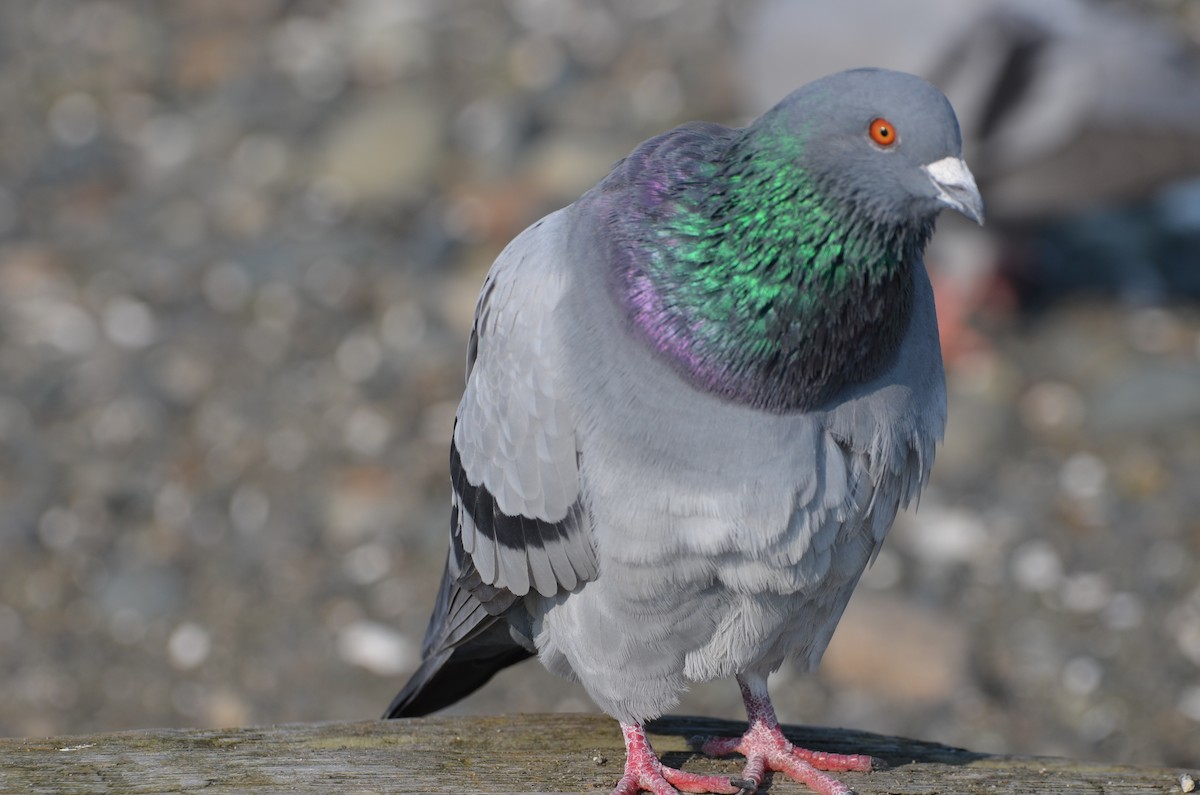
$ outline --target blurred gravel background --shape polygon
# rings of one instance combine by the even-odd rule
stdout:
[[[498,248],[536,217],[573,199],[637,142],[687,118],[740,120],[736,46],[753,4],[666,0],[477,0],[37,2],[0,5],[0,735],[31,736],[158,726],[214,726],[377,717],[414,665],[447,543],[447,446],[475,293]],[[773,689],[783,719],[896,732],[987,751],[1057,754],[1125,762],[1200,765],[1200,310],[1183,301],[1139,305],[1104,295],[1056,300],[1034,316],[989,309],[974,319],[979,338],[953,361],[949,434],[918,515],[904,517],[852,603],[819,675],[780,672]],[[455,709],[467,712],[593,710],[582,690],[524,664]],[[727,681],[696,688],[679,710],[742,717],[735,686]],[[1200,21],[1192,0],[1144,4],[1195,38]],[[1088,258],[1087,238],[1065,236],[1042,248]]]

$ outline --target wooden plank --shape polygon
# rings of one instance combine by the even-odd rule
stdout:
[[[45,739],[0,739],[0,793],[19,795],[107,795],[279,793],[595,793],[609,790],[621,774],[624,755],[617,723],[603,716],[554,714],[481,717],[437,717],[402,721],[306,724],[223,730],[152,730]],[[872,754],[891,765],[886,769],[865,774],[838,774],[861,794],[888,793],[892,795],[1073,793],[1150,794],[1181,793],[1179,776],[1186,771],[980,754],[937,744],[836,729],[789,727],[788,736],[796,742],[813,749]],[[704,718],[668,717],[651,726],[652,742],[668,763],[690,770],[738,772],[739,759],[711,760],[689,751],[688,738],[698,734],[738,735],[746,725]],[[800,785],[777,775],[763,790],[778,795],[808,792]]]

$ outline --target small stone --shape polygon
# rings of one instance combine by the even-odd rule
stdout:
[[[68,509],[56,506],[49,509],[43,514],[38,523],[38,536],[47,548],[59,551],[66,550],[72,546],[80,534],[80,522],[77,516]]]
[[[188,621],[181,624],[171,633],[167,645],[168,656],[173,666],[180,670],[190,670],[200,665],[207,659],[211,649],[211,638],[207,629],[197,623]]]
[[[297,15],[286,19],[268,42],[269,49],[277,66],[290,75],[299,93],[308,100],[319,101],[331,99],[341,93],[347,78],[347,66],[337,40],[337,26],[334,22]]]
[[[1171,628],[1171,633],[1180,651],[1193,663],[1200,666],[1200,616],[1193,615],[1182,617],[1173,622],[1178,625]],[[1196,688],[1196,705],[1197,720],[1200,720],[1200,688]],[[1183,612],[1178,609],[1172,613]]]
[[[204,358],[184,351],[175,350],[169,355],[158,359],[152,373],[156,384],[173,400],[183,404],[191,404],[200,399],[214,382],[214,374],[210,365]]]
[[[1133,446],[1125,450],[1117,461],[1115,479],[1125,494],[1138,499],[1147,499],[1161,494],[1168,485],[1169,478],[1158,451],[1148,446]]]
[[[183,115],[161,115],[150,119],[141,127],[138,141],[148,170],[154,175],[162,175],[180,167],[190,159],[194,151],[196,134],[193,123]]]
[[[173,77],[179,87],[191,92],[212,91],[236,72],[238,60],[235,37],[223,32],[189,30],[186,34],[178,37],[173,46],[174,54]]]
[[[905,537],[911,552],[922,561],[933,565],[969,564],[981,555],[988,538],[987,529],[981,517],[975,513],[964,509],[955,509],[938,506],[930,506],[920,514],[919,520]]]
[[[1080,717],[1078,723],[1078,731],[1081,737],[1089,742],[1097,742],[1111,735],[1121,724],[1124,717],[1122,710],[1110,703],[1101,703],[1086,709]]]
[[[37,343],[44,342],[52,345],[64,354],[79,355],[88,353],[94,346],[98,335],[95,323],[84,310],[72,303],[51,298],[41,298],[27,301],[18,306],[17,315],[19,322],[18,330],[28,341]]]
[[[347,553],[343,559],[343,570],[351,581],[360,585],[370,585],[384,578],[389,574],[391,565],[387,548],[377,542],[373,542],[359,546]]]
[[[121,608],[113,612],[109,624],[109,631],[113,640],[122,645],[132,645],[141,641],[146,633],[146,626],[144,617],[140,612],[132,608]]]
[[[1063,606],[1069,610],[1082,613],[1095,613],[1106,607],[1112,599],[1111,588],[1105,576],[1099,573],[1090,572],[1073,575],[1065,578],[1062,584],[1061,595]]]
[[[61,747],[57,749],[60,752],[69,752],[87,749],[90,748],[95,747],[96,743],[85,743],[81,744],[72,745]]]
[[[1196,788],[1196,783],[1193,777],[1189,773],[1184,773],[1179,776],[1179,785],[1182,792],[1187,793],[1193,792]]]
[[[1021,398],[1019,405],[1021,416],[1027,427],[1036,430],[1076,429],[1082,422],[1086,411],[1084,402],[1077,389],[1070,385],[1057,382],[1042,382],[1031,387]]]
[[[412,669],[418,663],[418,655],[414,644],[405,636],[385,625],[369,621],[359,620],[344,628],[339,634],[337,641],[337,651],[340,658],[347,663],[364,668],[380,676],[396,676]]]
[[[453,131],[455,139],[466,151],[482,155],[492,154],[510,149],[516,138],[516,118],[509,105],[496,98],[484,97],[475,100],[466,105],[453,120]]]
[[[1114,595],[1104,610],[1102,615],[1107,626],[1114,630],[1130,630],[1140,626],[1143,620],[1145,611],[1141,598],[1135,594],[1127,592],[1122,592]]]
[[[203,703],[205,725],[212,727],[243,726],[250,722],[250,707],[239,695],[231,691],[222,689],[210,695]]]
[[[1068,660],[1062,670],[1062,682],[1065,689],[1072,694],[1080,696],[1086,696],[1092,693],[1099,685],[1103,677],[1103,669],[1097,660],[1089,656],[1082,655]]]
[[[223,235],[232,238],[252,238],[260,236],[272,221],[273,206],[265,197],[254,191],[248,190],[230,181],[214,192],[210,201],[211,213],[215,229]]]
[[[383,453],[391,437],[392,427],[386,416],[370,408],[358,407],[348,417],[343,430],[344,440],[347,447],[364,456],[375,458]]]
[[[1063,491],[1073,498],[1083,500],[1099,497],[1103,493],[1108,475],[1106,465],[1096,456],[1089,453],[1076,453],[1062,467],[1059,478]]]
[[[1040,592],[1049,590],[1057,586],[1062,578],[1062,563],[1056,551],[1047,541],[1035,540],[1023,544],[1014,551],[1011,561],[1011,572],[1017,584],[1026,590]]]
[[[117,447],[127,445],[146,433],[155,421],[155,408],[142,399],[126,395],[107,404],[96,414],[90,428],[92,438],[99,447]]]

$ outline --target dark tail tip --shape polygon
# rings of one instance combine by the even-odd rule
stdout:
[[[494,674],[507,667],[530,657],[531,653],[520,647],[514,646],[500,654],[484,658],[464,659],[461,647],[447,654],[437,655],[426,659],[392,701],[382,717],[388,719],[423,716],[444,708],[460,700],[484,685]]]

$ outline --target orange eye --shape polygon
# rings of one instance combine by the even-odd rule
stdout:
[[[876,118],[869,124],[869,134],[872,140],[877,144],[884,147],[888,147],[894,144],[897,136],[894,126],[887,120],[883,118]]]

